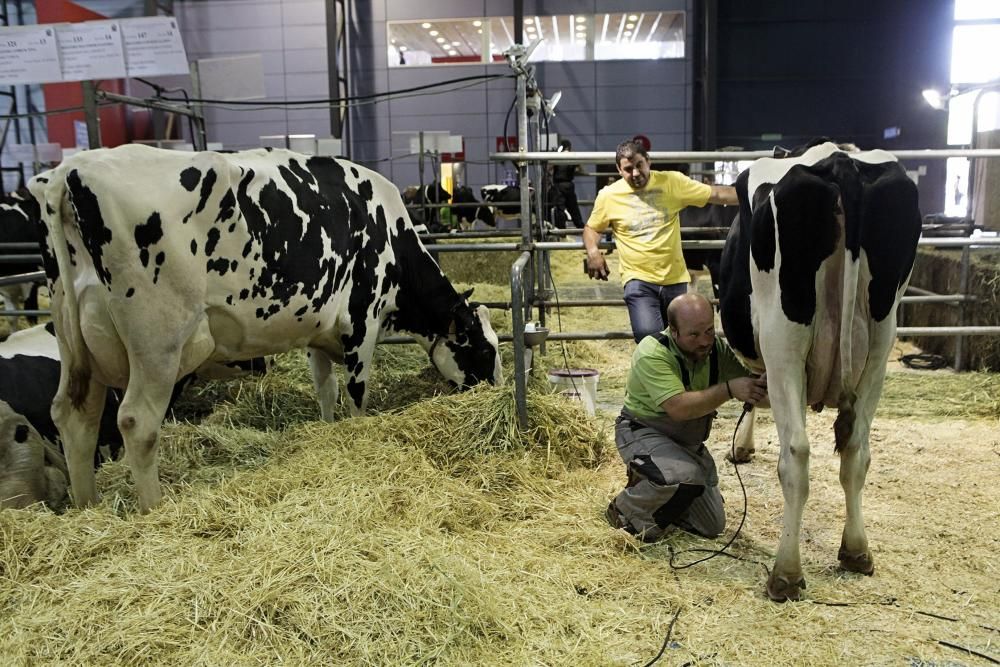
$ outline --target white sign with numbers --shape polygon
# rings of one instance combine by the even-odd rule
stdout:
[[[190,70],[180,31],[175,18],[165,16],[130,19],[124,19],[119,22],[124,42],[127,76],[132,77],[139,77],[165,75],[188,74]]]
[[[55,32],[52,26],[26,28],[8,28],[0,29],[0,85],[10,85],[57,82],[62,80],[58,48]]]
[[[56,25],[56,29],[64,81],[77,81],[101,79],[117,79],[126,77],[126,68],[121,33],[118,22],[90,21],[80,23]]]

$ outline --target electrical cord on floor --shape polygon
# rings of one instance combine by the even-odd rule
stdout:
[[[643,665],[643,667],[650,667],[656,663],[663,655],[667,647],[669,646],[673,628],[681,611],[679,607],[674,614],[668,626],[665,638],[658,654],[648,662]]]
[[[944,368],[948,366],[948,361],[944,356],[931,353],[918,353],[914,354],[903,354],[899,358],[900,363],[909,368],[921,370],[936,370]]]
[[[739,465],[735,463],[735,446],[738,430],[744,419],[754,407],[748,402],[743,404],[743,410],[734,429],[731,451],[737,476],[742,492],[744,505],[741,519],[735,532],[726,544],[720,549],[691,548],[671,553],[669,564],[672,569],[677,570],[686,569],[720,555],[724,555],[732,559],[759,564],[769,576],[770,571],[764,563],[734,555],[726,551],[739,535],[746,519],[748,503],[746,489],[739,471]],[[676,557],[684,553],[708,553],[709,555],[682,565],[675,564]]]

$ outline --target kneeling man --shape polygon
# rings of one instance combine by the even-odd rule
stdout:
[[[637,346],[627,380],[625,404],[616,424],[616,445],[627,468],[628,486],[611,502],[605,515],[610,523],[648,542],[657,540],[675,526],[706,537],[716,537],[725,529],[725,516],[714,459],[705,445],[718,407],[732,398],[755,405],[766,397],[766,378],[751,378],[727,344],[715,335],[713,308],[707,299],[697,293],[688,293],[674,299],[667,308],[668,330],[645,337]]]

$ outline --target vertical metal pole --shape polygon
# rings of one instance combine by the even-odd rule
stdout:
[[[101,147],[101,142],[98,111],[97,106],[97,97],[96,84],[92,81],[82,81],[83,104],[88,137],[88,148],[95,149]]]
[[[200,103],[196,102],[191,105],[191,110],[196,112],[193,125],[194,129],[191,139],[195,151],[203,151],[207,149],[207,137],[203,107]],[[200,84],[200,73],[197,62],[192,62],[190,68],[190,72],[192,83],[192,91],[194,99],[201,99],[202,95]]]
[[[959,293],[964,297],[968,297],[968,290],[970,263],[970,246],[966,245],[963,248],[960,264],[960,272]],[[964,336],[961,334],[957,334],[955,340],[955,348],[954,371],[962,371],[964,368]],[[965,317],[966,301],[963,299],[958,305],[958,312],[956,326],[961,327],[965,325],[964,321]]]
[[[427,205],[427,199],[424,186],[424,168],[425,154],[424,131],[419,131],[418,136],[418,145],[419,149],[418,164],[419,173],[418,178],[419,187],[418,194],[419,200],[423,205],[422,209],[423,222],[427,227],[428,231],[433,231],[427,223],[429,219]]]
[[[545,242],[545,212],[544,201],[547,197],[545,171],[545,165],[540,162],[533,162],[531,166],[534,174],[535,194],[535,221],[538,239]],[[548,280],[549,252],[545,250],[537,251],[537,293],[547,299],[550,287]],[[541,92],[535,89],[534,117],[534,121],[531,125],[534,150],[541,150],[540,132],[541,128],[541,115],[544,111],[542,107]],[[543,326],[546,322],[546,315],[544,306],[539,305],[538,310],[538,320]],[[540,350],[544,355],[545,348],[543,341]]]
[[[531,208],[527,162],[519,159],[517,166],[518,170],[518,181],[520,185],[520,201],[522,242],[525,248],[529,247],[531,243]],[[528,137],[528,125],[526,91],[527,76],[523,67],[518,73],[516,87],[516,100],[518,115],[518,151],[523,154],[527,151]],[[530,292],[534,292],[534,267],[529,265],[527,278],[525,284],[530,286]],[[529,293],[525,300],[525,316],[529,317],[533,294]],[[522,67],[526,66],[522,61]]]
[[[525,322],[522,309],[524,279],[523,272],[531,257],[530,251],[524,251],[514,263],[512,267],[510,280],[512,315],[512,339],[514,350],[514,376],[515,404],[519,425],[523,429],[527,429],[528,425],[526,393],[527,389],[524,332]]]

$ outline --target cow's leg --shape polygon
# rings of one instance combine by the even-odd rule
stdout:
[[[145,514],[160,503],[161,495],[158,473],[158,444],[160,427],[167,411],[179,365],[178,356],[169,354],[155,354],[145,351],[139,354],[129,355],[130,367],[129,383],[119,408],[118,426],[124,440],[126,456],[136,489],[140,511]]]
[[[846,521],[838,556],[842,569],[870,575],[874,573],[874,564],[865,533],[862,506],[862,495],[870,459],[869,438],[870,428],[881,393],[886,370],[885,362],[895,338],[894,326],[890,323],[896,318],[893,312],[886,322],[873,328],[867,363],[863,371],[857,387],[854,409],[854,422],[846,442],[838,444],[841,459],[840,478],[846,501]]]
[[[351,415],[356,417],[364,414],[367,405],[368,389],[368,384],[371,373],[371,365],[376,343],[379,326],[378,322],[373,319],[365,322],[366,332],[360,343],[355,347],[349,349],[345,347],[344,362],[347,374],[346,388],[350,401],[348,405]]]
[[[752,461],[755,452],[754,437],[754,427],[756,419],[757,410],[753,409],[743,419],[736,433],[734,451],[727,454],[727,458],[736,463],[748,463]]]
[[[74,405],[68,394],[68,382],[69,364],[63,364],[60,385],[52,404],[51,415],[61,437],[74,502],[79,507],[87,507],[98,502],[94,464],[94,454],[96,450],[100,423],[105,403],[107,388],[91,377],[86,383],[86,390],[79,405]]]
[[[308,351],[308,358],[313,380],[313,382],[320,408],[321,418],[325,421],[334,421],[334,413],[339,397],[338,379],[334,370],[333,361],[329,354],[320,348],[310,347]]]
[[[776,324],[762,326],[759,336],[761,348],[768,371],[769,400],[780,441],[778,472],[784,498],[783,528],[775,563],[767,582],[767,592],[772,601],[797,600],[806,583],[802,574],[799,546],[800,527],[803,510],[809,491],[809,445],[806,429],[806,378],[804,361],[809,340],[798,325],[786,323]]]

